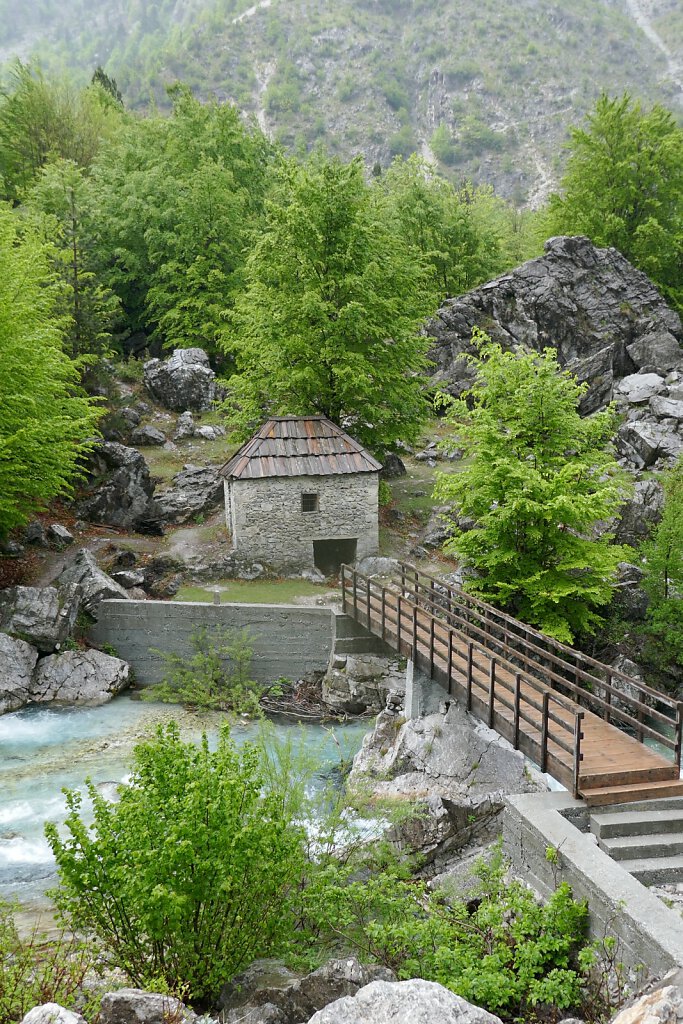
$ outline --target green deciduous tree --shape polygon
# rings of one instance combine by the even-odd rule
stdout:
[[[441,501],[454,502],[459,512],[476,520],[477,528],[465,533],[456,532],[445,548],[464,559],[477,573],[467,584],[472,591],[562,641],[571,642],[576,635],[591,632],[600,620],[596,610],[610,601],[617,563],[625,558],[623,548],[611,544],[609,535],[594,536],[596,524],[615,515],[625,494],[625,480],[607,446],[616,421],[610,409],[582,420],[577,409],[584,388],[570,374],[561,372],[554,352],[505,352],[479,332],[479,360],[475,382],[466,401],[453,402],[447,416],[455,424],[457,442],[469,460],[460,474],[438,474],[436,493]]]
[[[246,263],[246,287],[237,305],[224,341],[226,351],[235,355],[240,373],[230,380],[232,400],[240,408],[244,427],[249,428],[266,413],[322,413],[338,423],[345,421],[354,435],[377,451],[414,436],[427,411],[422,379],[428,342],[418,331],[426,315],[436,308],[436,295],[419,252],[405,244],[389,222],[366,182],[360,159],[345,165],[316,155],[306,165],[283,159],[267,206],[266,223]]]
[[[62,350],[63,334],[69,323],[58,319],[55,312],[58,295],[54,285],[50,248],[27,227],[20,235],[16,216],[5,206],[0,205],[0,414],[0,536],[25,521],[38,507],[59,494],[69,493],[82,456],[90,449],[99,413],[95,406],[78,388],[79,369]]]
[[[94,807],[94,825],[88,828],[81,816],[81,796],[76,791],[68,794],[67,836],[62,839],[54,825],[45,829],[57,861],[61,886],[52,894],[73,930],[93,936],[102,946],[110,962],[124,969],[134,984],[148,987],[161,981],[174,990],[185,985],[191,1000],[215,999],[224,983],[254,959],[266,955],[289,927],[289,893],[301,880],[304,858],[304,832],[292,819],[293,806],[272,787],[263,754],[252,744],[237,750],[225,728],[212,752],[205,737],[199,746],[183,743],[173,723],[136,748],[130,784],[121,788],[119,803],[108,803],[91,783],[87,790]]]
[[[647,649],[648,661],[664,668],[683,667],[683,458],[679,458],[678,462],[664,477],[665,500],[662,518],[651,539],[642,549],[646,559],[644,585],[650,599],[647,627],[650,639]]]
[[[598,246],[614,246],[658,285],[668,298],[683,307],[683,130],[672,113],[657,105],[647,112],[627,95],[612,99],[603,94],[584,127],[572,129],[568,167],[562,182],[562,194],[551,197],[549,226],[552,233],[587,234]]]

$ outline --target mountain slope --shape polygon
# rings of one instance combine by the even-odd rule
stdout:
[[[84,0],[0,0],[0,57],[39,55],[48,66],[62,65],[85,74],[100,62],[117,78],[129,105],[141,106],[153,99],[164,104],[164,86],[182,77],[199,94],[233,100],[289,148],[307,149],[319,140],[345,156],[359,152],[384,166],[397,154],[420,150],[454,176],[492,182],[501,192],[523,202],[540,200],[557,178],[567,126],[580,120],[603,88],[613,94],[626,90],[648,102],[657,101],[683,113],[683,9],[677,0],[537,0],[521,0],[505,5],[493,0],[263,0],[251,6],[247,0],[100,0],[95,10]]]

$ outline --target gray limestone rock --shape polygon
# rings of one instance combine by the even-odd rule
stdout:
[[[620,518],[615,527],[615,537],[618,543],[631,545],[637,547],[649,536],[653,528],[661,519],[664,500],[663,488],[660,482],[654,479],[645,479],[636,481],[633,494],[622,507],[620,514]]]
[[[175,441],[185,440],[194,436],[195,429],[195,425],[191,410],[185,410],[179,417],[177,421],[174,436]]]
[[[124,988],[108,993],[102,997],[100,1013],[100,1024],[167,1024],[171,1019],[179,1024],[191,1024],[199,1018],[179,1000],[171,996],[154,993],[132,988]]]
[[[677,400],[658,396],[650,399],[649,405],[651,411],[656,418],[671,418],[679,421],[683,420],[683,400]]]
[[[96,618],[97,614],[97,609],[101,601],[107,599],[128,599],[128,595],[125,589],[99,568],[92,553],[86,549],[81,549],[72,563],[62,572],[57,581],[61,591],[68,585],[76,585],[79,589],[81,605],[86,612]]]
[[[328,1005],[310,1018],[309,1024],[501,1024],[499,1018],[473,1005],[437,983],[416,979],[398,982],[375,981],[361,989],[353,996],[346,996]]]
[[[25,543],[44,547],[47,546],[47,539],[45,529],[42,523],[38,520],[29,522],[25,529],[24,536]]]
[[[406,468],[404,462],[396,453],[391,452],[384,455],[382,469],[380,474],[383,479],[394,479],[406,475]]]
[[[154,487],[145,458],[136,449],[113,442],[102,442],[96,446],[90,457],[89,475],[93,489],[89,495],[78,504],[78,514],[87,521],[106,524],[127,529],[141,529],[147,533],[157,513],[153,499]]]
[[[385,705],[389,693],[403,693],[405,688],[405,671],[400,668],[397,660],[369,655],[349,655],[333,661],[323,679],[322,690],[322,699],[339,713],[358,714],[368,710],[380,711]]]
[[[584,414],[596,410],[611,400],[615,381],[633,374],[635,370],[651,363],[659,372],[683,362],[679,343],[683,337],[683,327],[677,314],[669,308],[653,284],[614,249],[598,249],[585,237],[557,237],[546,242],[544,255],[458,298],[446,300],[427,330],[435,341],[429,357],[435,364],[435,378],[456,396],[468,387],[474,372],[463,356],[474,353],[471,340],[473,326],[483,325],[494,340],[508,350],[521,343],[538,350],[550,346],[557,349],[560,363],[589,384],[581,405]]]
[[[396,559],[388,557],[372,556],[368,556],[356,562],[356,568],[361,574],[369,576],[383,576],[388,577],[400,571],[400,562]]]
[[[224,427],[217,425],[207,425],[209,424],[195,427],[194,432],[194,437],[200,437],[205,440],[212,441],[224,436],[226,432]]]
[[[38,703],[55,702],[96,706],[106,703],[130,684],[130,667],[125,661],[96,650],[66,652],[41,659],[36,669],[31,687],[31,701]]]
[[[647,420],[624,422],[617,432],[616,445],[618,452],[634,463],[639,469],[652,467],[660,458],[675,459],[683,448],[683,439],[673,428]]]
[[[157,496],[157,503],[162,519],[170,523],[185,523],[197,515],[212,511],[223,501],[223,481],[216,468],[209,466],[200,466],[188,464],[173,479],[171,487]]]
[[[216,397],[215,375],[209,364],[208,355],[201,348],[175,349],[168,360],[153,359],[145,363],[143,371],[144,384],[152,396],[164,406],[169,409],[180,412],[187,410],[201,411],[210,407]]]
[[[32,587],[14,586],[0,592],[0,630],[26,640],[44,653],[49,653],[59,648],[73,629],[79,607],[79,591],[74,585],[56,587]]]
[[[617,386],[616,391],[617,396],[623,396],[630,404],[637,404],[649,401],[653,397],[661,393],[666,387],[664,378],[657,374],[648,373],[644,374],[637,373],[629,375],[621,380]]]
[[[140,446],[160,446],[165,444],[167,439],[164,433],[158,428],[151,425],[145,425],[134,430],[131,435],[131,441],[133,445]]]
[[[630,1006],[620,1011],[612,1020],[612,1024],[676,1024],[683,1019],[683,990],[679,984],[661,987],[641,997]]]
[[[638,622],[645,619],[649,602],[648,596],[641,586],[644,574],[642,569],[638,566],[630,563],[623,562],[618,564],[618,573],[617,584],[612,601],[615,607],[619,609],[622,617],[628,621]]]
[[[78,1012],[67,1009],[56,1003],[46,1003],[35,1007],[28,1012],[23,1018],[21,1024],[86,1024],[85,1019]]]
[[[0,631],[0,714],[16,710],[28,702],[33,673],[38,657],[38,652],[34,647],[22,640],[17,640]]]
[[[51,524],[48,529],[47,533],[48,539],[58,547],[66,547],[74,542],[74,537],[67,528],[60,524]]]

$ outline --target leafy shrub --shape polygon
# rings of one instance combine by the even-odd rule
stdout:
[[[232,711],[241,714],[260,715],[259,698],[261,689],[258,683],[250,678],[249,673],[252,654],[251,637],[248,630],[234,632],[220,627],[210,632],[205,626],[193,632],[190,637],[191,654],[186,656],[154,649],[166,664],[165,674],[161,683],[146,688],[141,695],[144,700],[184,704],[188,706]]]
[[[48,1002],[55,1002],[69,1007],[80,992],[85,975],[93,966],[93,957],[87,946],[73,938],[61,937],[49,942],[35,930],[26,938],[19,937],[14,918],[14,906],[0,900],[0,1024],[15,1024],[34,1006]],[[81,1007],[89,1016],[96,1006]]]
[[[436,128],[430,140],[430,146],[437,159],[446,164],[450,165],[454,163],[457,156],[457,151],[451,134],[447,127],[442,124]]]
[[[291,925],[290,896],[303,872],[303,829],[293,821],[296,802],[287,801],[272,785],[265,758],[254,744],[236,750],[226,726],[221,733],[216,751],[212,752],[204,735],[200,745],[182,743],[177,725],[172,723],[135,748],[130,785],[120,788],[120,802],[110,804],[89,781],[86,790],[93,805],[94,823],[89,828],[81,816],[82,798],[80,792],[67,792],[67,836],[62,840],[54,824],[46,824],[46,834],[58,865],[60,886],[51,893],[68,926],[95,939],[110,964],[125,970],[134,984],[142,987],[163,984],[172,992],[185,985],[190,999],[205,1000],[215,997],[223,984],[254,959],[268,954]]]

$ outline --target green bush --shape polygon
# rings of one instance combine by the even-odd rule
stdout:
[[[142,700],[176,703],[188,706],[232,711],[238,714],[260,715],[261,686],[249,677],[252,653],[251,636],[248,630],[234,632],[220,627],[211,631],[203,626],[190,635],[191,655],[186,656],[154,649],[153,652],[161,657],[165,664],[165,674],[161,683],[147,688],[142,693]]]
[[[95,940],[110,964],[126,971],[133,984],[146,988],[161,984],[174,992],[185,986],[190,1000],[214,999],[222,985],[253,960],[268,954],[291,927],[290,898],[303,873],[304,833],[293,817],[298,805],[274,789],[264,754],[253,744],[237,750],[226,726],[213,753],[204,736],[200,745],[182,743],[176,723],[158,729],[154,738],[136,746],[130,784],[120,788],[120,802],[110,804],[89,781],[86,790],[93,805],[94,823],[88,827],[81,816],[82,798],[79,792],[67,792],[67,836],[62,840],[55,825],[46,824],[46,834],[58,865],[59,887],[51,893],[68,927]]]
[[[55,1002],[68,1007],[73,1005],[75,997],[79,995],[84,978],[94,965],[94,959],[88,946],[72,937],[62,936],[56,940],[48,941],[35,930],[27,937],[20,937],[14,919],[14,906],[0,900],[0,1024],[15,1024],[34,1006],[48,1002]],[[91,1001],[87,1006],[79,1005],[90,1019],[97,1007]]]

